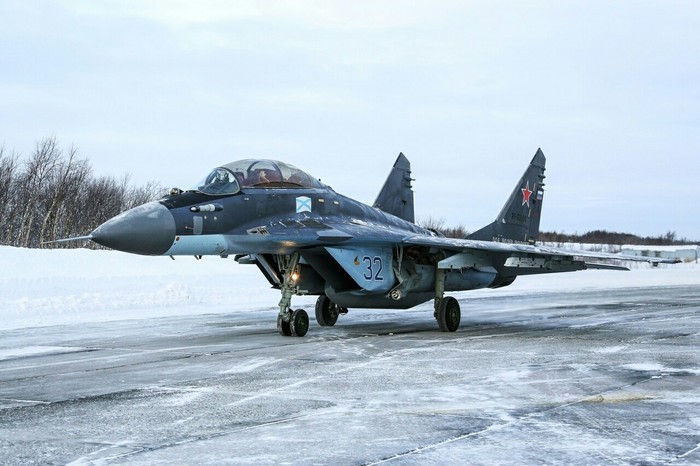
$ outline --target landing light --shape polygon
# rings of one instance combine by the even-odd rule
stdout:
[[[299,278],[300,275],[299,272],[295,272],[297,271],[293,272],[292,271],[291,277],[290,277],[293,282],[296,282]]]

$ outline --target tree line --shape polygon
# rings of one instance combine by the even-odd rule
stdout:
[[[129,174],[119,179],[109,176],[96,176],[87,160],[79,157],[77,149],[73,145],[67,149],[61,148],[54,136],[37,142],[33,151],[27,158],[15,153],[8,154],[4,147],[0,147],[0,244],[21,247],[43,247],[43,243],[59,239],[86,235],[103,222],[125,210],[157,198],[163,194],[163,188],[154,182],[138,187],[132,186]],[[60,243],[61,247],[75,247],[84,245],[79,243]]]
[[[595,230],[580,234],[577,233],[571,234],[548,231],[540,232],[538,240],[542,242],[559,243],[578,243],[595,244],[618,245],[684,245],[697,243],[697,241],[693,241],[686,238],[678,238],[675,231],[671,231],[655,236],[641,236],[629,233],[611,232],[604,230]]]
[[[21,247],[44,247],[44,243],[60,239],[86,235],[108,219],[128,209],[158,198],[164,194],[163,187],[152,181],[143,186],[132,186],[129,174],[118,179],[111,176],[96,176],[87,160],[79,157],[77,149],[73,146],[66,149],[60,147],[55,137],[49,137],[37,142],[34,151],[26,158],[14,153],[8,154],[4,147],[0,145],[0,244]],[[581,243],[622,245],[626,244],[649,245],[669,245],[695,243],[685,238],[678,238],[673,230],[659,236],[643,237],[628,233],[609,232],[604,230],[595,230],[582,234],[570,234],[551,231],[540,232],[539,241],[554,243]],[[436,230],[448,237],[464,238],[470,233],[464,226],[446,227],[443,220],[429,217],[418,221],[422,226]],[[52,243],[51,247],[77,247],[85,244],[77,243]]]
[[[641,236],[629,233],[611,232],[604,230],[594,230],[581,234],[575,233],[571,234],[562,232],[548,231],[540,231],[537,242],[558,244],[569,243],[575,243],[609,245],[680,245],[695,244],[699,242],[683,238],[679,238],[674,230],[655,236]],[[430,216],[418,219],[418,224],[423,227],[434,230],[447,237],[456,238],[466,238],[471,232],[463,225],[450,227],[445,225],[445,220]]]

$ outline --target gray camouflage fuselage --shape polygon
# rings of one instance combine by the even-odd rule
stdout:
[[[410,164],[404,155],[400,154],[372,207],[339,194],[295,167],[278,161],[249,159],[233,162],[213,170],[194,191],[174,190],[163,199],[134,208],[102,224],[89,235],[93,241],[114,249],[145,255],[202,255],[234,256],[239,263],[256,265],[273,286],[282,290],[278,327],[283,334],[304,335],[308,326],[307,316],[292,317],[290,303],[292,294],[319,295],[316,312],[321,325],[334,325],[338,311],[349,307],[370,308],[408,308],[435,298],[435,315],[442,330],[455,331],[459,323],[459,306],[453,298],[443,297],[445,291],[468,290],[509,285],[520,275],[574,271],[589,268],[622,268],[618,266],[588,263],[574,257],[661,262],[665,260],[572,251],[536,246],[544,193],[545,156],[538,150],[495,220],[465,239],[451,239],[414,224],[414,207]]]
[[[114,249],[145,255],[214,255],[223,256],[234,255],[246,261],[270,267],[259,267],[273,286],[280,287],[281,274],[275,256],[289,254],[299,249],[302,258],[299,288],[306,293],[316,295],[324,293],[342,307],[368,307],[407,308],[432,299],[434,294],[435,266],[444,256],[428,247],[416,246],[408,252],[399,265],[397,252],[404,238],[419,235],[435,237],[435,233],[387,213],[336,193],[329,187],[318,188],[249,188],[232,195],[213,196],[194,191],[179,193],[128,211],[103,224],[92,233],[93,241]],[[464,270],[459,274],[449,274],[445,290],[460,290],[486,287],[494,281],[495,271]],[[411,288],[397,300],[386,294],[398,284],[398,278],[411,280]],[[296,203],[299,198],[310,198],[310,211],[297,212]],[[212,206],[210,211],[202,212],[201,206]]]

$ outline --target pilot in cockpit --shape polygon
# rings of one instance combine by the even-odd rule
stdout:
[[[265,170],[261,170],[258,174],[258,184],[263,184],[270,183],[270,181],[268,178]]]
[[[208,183],[212,186],[215,186],[222,185],[229,182],[229,178],[228,173],[224,170],[220,169],[215,172],[213,179]]]

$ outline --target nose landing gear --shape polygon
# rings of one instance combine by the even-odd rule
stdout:
[[[302,337],[306,335],[309,327],[309,318],[307,313],[303,309],[291,310],[291,299],[293,295],[299,292],[296,282],[298,275],[297,267],[299,262],[299,253],[293,253],[288,259],[284,269],[285,271],[281,288],[282,297],[279,303],[280,310],[277,319],[277,328],[279,333],[284,336],[293,336]]]
[[[309,327],[309,317],[305,310],[299,309],[292,311],[291,309],[287,309],[284,314],[280,313],[277,319],[277,327],[280,334],[284,336],[293,336],[302,337],[306,335]]]

